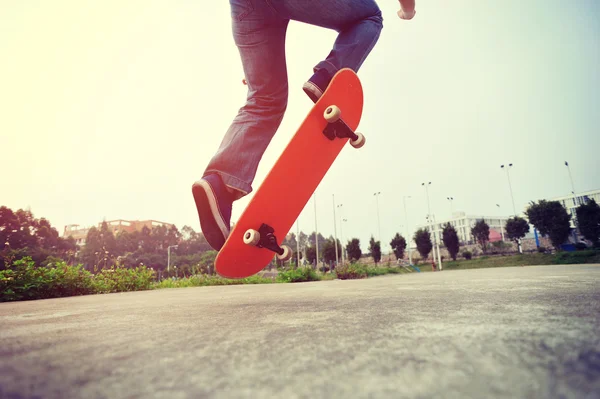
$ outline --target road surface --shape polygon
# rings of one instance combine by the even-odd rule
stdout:
[[[365,280],[173,289],[0,304],[0,398],[411,398],[600,398],[600,265],[567,265],[467,270],[377,277]]]

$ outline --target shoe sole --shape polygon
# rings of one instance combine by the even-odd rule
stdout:
[[[307,82],[303,84],[303,89],[312,101],[316,103],[323,93],[323,91],[315,84],[313,82],[307,81]]]
[[[193,184],[192,189],[193,194],[199,217],[202,231],[208,243],[216,250],[220,250],[224,244],[228,235],[228,230],[221,216],[215,194],[211,185],[207,182],[202,180]],[[207,234],[205,232],[217,232],[219,233]]]

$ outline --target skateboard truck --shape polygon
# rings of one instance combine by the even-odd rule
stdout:
[[[253,229],[248,229],[245,233],[243,239],[245,244],[267,249],[276,253],[279,260],[284,261],[288,260],[292,257],[292,252],[289,246],[285,245],[279,246],[277,243],[277,239],[274,233],[274,229],[270,226],[263,223],[258,231]]]
[[[328,124],[323,131],[323,133],[328,139],[333,140],[336,138],[350,138],[350,144],[355,148],[361,148],[365,143],[365,138],[363,134],[352,131],[341,118],[341,110],[335,105],[330,105],[324,112],[324,117],[328,123]]]

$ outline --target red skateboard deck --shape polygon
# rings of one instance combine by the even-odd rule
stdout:
[[[351,69],[342,69],[334,77],[319,101],[315,104],[267,175],[233,228],[215,260],[215,269],[220,276],[228,278],[243,278],[256,274],[271,262],[274,256],[284,259],[292,255],[289,247],[280,247],[301,212],[334,161],[345,145],[350,140],[353,147],[361,147],[364,143],[364,136],[354,133],[361,119],[363,106],[363,94],[362,87],[357,75]],[[275,241],[280,255],[272,249]],[[340,112],[338,121],[334,122],[337,118],[336,105]],[[271,228],[261,229],[264,224]],[[326,114],[331,116],[330,120],[326,120]],[[350,134],[351,137],[336,137]]]

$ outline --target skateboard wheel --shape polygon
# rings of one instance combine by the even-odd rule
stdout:
[[[341,115],[341,111],[337,106],[333,105],[330,105],[324,112],[324,117],[328,123],[333,123],[340,119]]]
[[[243,240],[245,244],[254,246],[257,245],[260,240],[260,233],[257,231],[252,229],[248,229],[245,233],[243,239]]]
[[[277,254],[277,258],[282,261],[286,261],[290,259],[292,256],[292,251],[290,247],[286,245],[284,245],[281,247],[284,251],[281,255]]]
[[[358,136],[356,140],[351,140],[350,143],[354,148],[360,148],[364,145],[366,140],[363,134],[359,132],[357,132],[356,135]]]

